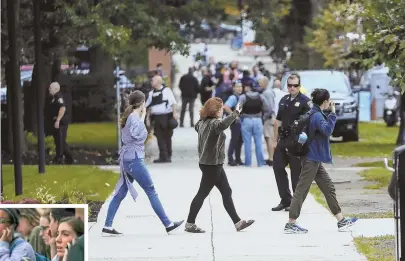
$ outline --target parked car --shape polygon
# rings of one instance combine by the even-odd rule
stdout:
[[[241,31],[241,26],[239,25],[230,25],[223,23],[222,23],[218,25],[216,29],[216,37],[220,39],[225,38],[229,40],[233,38],[238,35]]]
[[[331,99],[335,101],[336,107],[337,121],[332,137],[342,137],[344,142],[353,141],[359,141],[358,126],[358,122],[359,108],[357,100],[351,88],[350,82],[347,76],[343,72],[322,70],[315,70],[313,71],[297,71],[301,78],[301,86],[307,90],[306,95],[310,97],[312,90],[319,88],[327,89],[330,93]],[[283,77],[281,82],[283,91],[287,91],[287,80],[291,72],[287,72]]]

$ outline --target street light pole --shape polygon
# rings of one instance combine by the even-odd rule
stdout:
[[[11,96],[12,110],[8,115],[11,114],[13,131],[13,156],[14,166],[15,188],[15,195],[17,196],[23,194],[22,179],[22,168],[21,145],[22,136],[20,119],[21,113],[21,91],[20,72],[18,56],[19,52],[17,40],[17,33],[18,31],[16,22],[17,18],[16,15],[18,11],[17,6],[18,2],[13,0],[7,0],[8,34],[8,41],[9,47],[8,51],[9,59],[9,64],[10,82],[6,83],[11,85],[9,89],[12,92],[8,94]]]
[[[117,126],[117,135],[118,141],[117,139],[118,146],[118,150],[122,149],[121,148],[121,132],[120,123],[121,111],[120,113],[121,107],[121,97],[119,81],[119,69],[120,71],[118,60],[119,59],[115,58],[116,66],[116,77],[115,81],[116,95],[116,102]]]
[[[45,145],[44,122],[44,102],[45,104],[44,90],[42,84],[42,66],[43,68],[41,41],[40,8],[40,1],[35,0],[33,1],[34,13],[34,24],[35,46],[35,65],[36,81],[37,107],[37,112],[38,144],[38,171],[41,175],[45,173]]]

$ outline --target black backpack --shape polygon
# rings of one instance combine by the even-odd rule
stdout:
[[[291,155],[299,157],[307,155],[309,151],[309,145],[311,142],[311,138],[309,135],[309,127],[310,117],[317,112],[312,110],[299,117],[290,128],[288,137],[285,139],[280,141],[280,145],[286,149]],[[304,131],[308,136],[307,140],[304,144],[298,143],[299,136]]]

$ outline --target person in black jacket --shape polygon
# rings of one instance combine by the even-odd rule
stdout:
[[[210,71],[205,67],[204,67],[200,69],[203,76],[201,80],[200,87],[200,96],[202,105],[204,105],[206,101],[212,97],[213,90],[215,89],[215,84],[212,78],[212,75]]]
[[[189,108],[191,127],[195,126],[194,125],[194,103],[198,93],[199,93],[199,83],[197,78],[193,75],[194,71],[195,70],[191,67],[190,66],[188,73],[182,76],[179,83],[179,87],[181,91],[181,95],[182,103],[180,118],[180,127],[184,127],[184,118],[187,105],[188,103],[189,107]]]

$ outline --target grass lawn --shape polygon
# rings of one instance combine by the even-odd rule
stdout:
[[[352,165],[355,167],[377,167],[379,168],[384,167],[384,163],[383,160],[378,161],[364,162],[363,162]],[[391,167],[393,166],[391,165],[390,165]]]
[[[365,157],[377,157],[392,156],[392,152],[396,147],[395,143],[398,135],[399,127],[386,127],[386,125],[378,123],[359,123],[359,142],[348,142],[344,143],[342,142],[332,143],[331,145],[332,155],[346,156]]]
[[[115,122],[103,122],[101,123],[77,123],[69,125],[67,140],[68,144],[72,145],[76,147],[97,148],[117,148],[117,128]]]
[[[365,237],[354,237],[354,241],[359,252],[367,257],[368,261],[395,261],[395,236],[382,236],[380,237],[373,237],[369,238]]]
[[[369,181],[375,183],[364,187],[367,189],[376,189],[387,188],[391,178],[392,174],[391,172],[384,168],[370,168],[359,173],[360,176],[364,178],[364,180]]]
[[[57,201],[63,197],[64,191],[79,191],[83,193],[86,199],[97,201],[103,201],[111,194],[118,179],[119,175],[109,171],[100,170],[99,168],[90,166],[71,165],[69,166],[46,166],[46,174],[42,175],[38,174],[37,166],[27,165],[23,165],[23,195],[16,197],[15,195],[13,166],[7,165],[3,165],[3,174],[4,194],[5,200],[19,200],[25,198],[33,198],[38,199],[39,188],[45,186],[51,195],[55,197]]]

